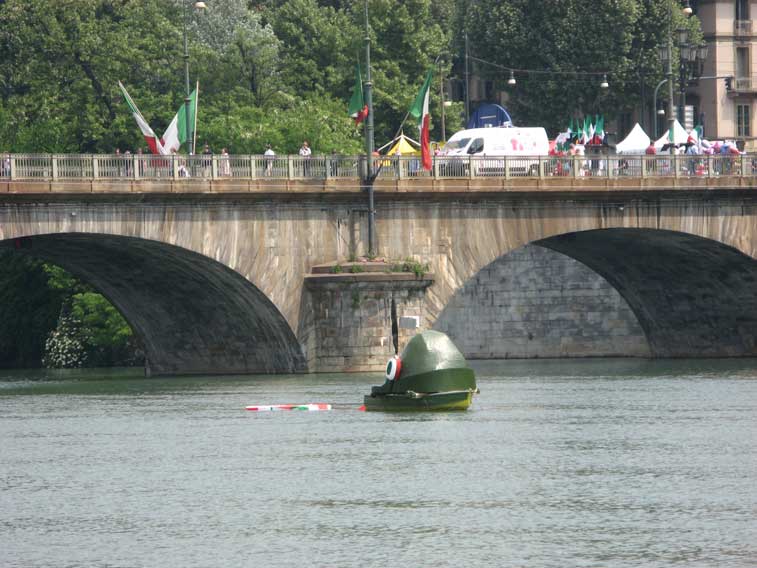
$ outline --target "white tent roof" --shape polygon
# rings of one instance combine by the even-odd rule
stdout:
[[[617,154],[643,154],[650,143],[650,138],[644,131],[640,124],[636,122],[636,124],[624,140],[618,143],[615,148]]]
[[[678,121],[677,119],[674,124],[674,136],[673,143],[677,145],[686,143],[688,138],[688,134]],[[666,144],[670,142],[668,134],[669,132],[668,128],[663,135],[654,144],[657,150],[661,149]]]

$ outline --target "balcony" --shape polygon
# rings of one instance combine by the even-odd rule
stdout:
[[[736,36],[747,36],[751,35],[752,31],[752,20],[734,20],[734,32]]]
[[[752,83],[751,78],[747,77],[745,78],[736,78],[735,83],[735,87],[736,91],[749,91],[752,87]]]
[[[757,94],[757,76],[737,77],[733,80],[733,87],[731,93],[734,95],[740,95]]]

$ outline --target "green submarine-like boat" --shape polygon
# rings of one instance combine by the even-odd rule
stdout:
[[[473,394],[478,393],[474,373],[461,353],[446,334],[440,332],[428,330],[415,335],[408,343],[400,356],[395,356],[388,361],[386,369],[386,379],[383,385],[372,387],[371,394],[364,397],[365,411],[405,411],[428,410],[436,411],[465,410],[471,405]]]

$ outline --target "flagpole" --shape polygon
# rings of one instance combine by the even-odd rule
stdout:
[[[199,106],[199,80],[196,84],[195,97],[195,101],[194,124],[193,129],[192,150],[192,154],[194,154],[196,150],[197,119]]]
[[[666,78],[668,82],[668,137],[671,143],[674,139],[674,133],[675,117],[673,112],[674,100],[673,69],[672,71],[673,48],[672,29],[673,14],[670,0],[668,3],[668,33],[667,42],[668,58],[666,68]],[[669,153],[673,154],[672,149]]]
[[[366,175],[365,179],[368,193],[368,256],[372,258],[375,254],[375,216],[373,182],[374,184],[373,165],[374,137],[374,122],[372,96],[371,65],[370,56],[370,39],[368,13],[368,0],[365,0],[365,31],[366,67],[366,79],[364,89],[365,99],[365,103],[368,108],[368,113],[365,131],[366,163]]]
[[[187,145],[187,150],[188,154],[193,154],[192,142],[193,134],[190,114],[191,98],[190,86],[189,63],[188,42],[187,33],[189,14],[188,8],[190,3],[186,0],[184,2],[184,20],[183,39],[185,71],[185,89],[186,93],[185,100],[185,121]]]
[[[465,111],[466,129],[470,118],[470,110],[469,85],[470,81],[469,76],[469,48],[468,35],[466,30],[465,37]]]

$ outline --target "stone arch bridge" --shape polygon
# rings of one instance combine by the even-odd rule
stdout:
[[[380,369],[392,352],[392,315],[423,328],[444,328],[480,357],[534,356],[637,355],[659,357],[733,357],[757,355],[757,239],[757,194],[752,187],[567,187],[418,186],[398,181],[375,187],[378,257],[428,263],[426,275],[327,271],[314,275],[313,267],[349,259],[366,251],[367,226],[366,199],[359,187],[303,184],[224,191],[211,185],[196,192],[173,186],[157,193],[138,189],[132,181],[126,186],[81,192],[9,185],[0,196],[0,244],[6,248],[48,259],[96,287],[120,310],[144,343],[151,374],[228,373],[278,373]],[[487,346],[488,339],[505,337],[504,328],[516,330],[507,347]],[[594,351],[580,340],[589,326],[600,348]],[[517,254],[532,260],[503,269],[503,262]],[[400,325],[400,343],[415,331]],[[600,290],[606,301],[601,307],[591,303]],[[497,292],[507,289],[505,302]]]

